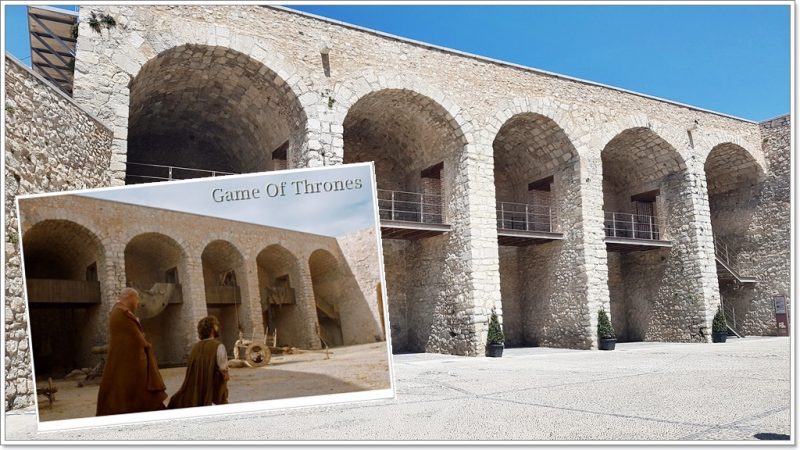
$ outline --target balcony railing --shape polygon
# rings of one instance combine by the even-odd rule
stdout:
[[[28,279],[26,283],[28,299],[32,303],[93,304],[101,302],[101,298],[100,283],[96,281],[72,280],[50,279]]]
[[[421,223],[440,224],[444,223],[442,209],[442,199],[440,195],[426,194],[410,192],[377,189],[380,220],[386,220]]]
[[[616,212],[605,212],[605,233],[607,237],[624,238],[651,240],[661,240],[661,234],[658,225],[658,218],[654,216]]]
[[[206,303],[210,305],[227,305],[240,304],[242,303],[241,294],[239,286],[206,286],[205,289],[206,299]]]
[[[234,175],[235,173],[229,172],[199,169],[175,166],[151,164],[132,162],[126,162],[126,178],[129,184],[133,184],[177,180]]]
[[[505,202],[497,202],[497,229],[506,230],[534,231],[545,232],[554,232],[552,207],[548,206]]]

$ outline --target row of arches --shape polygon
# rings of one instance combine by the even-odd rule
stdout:
[[[319,129],[326,117],[337,117],[324,130],[334,136],[344,135],[344,162],[363,161],[369,154],[370,142],[379,141],[381,152],[393,157],[393,164],[414,163],[427,159],[442,161],[437,153],[447,154],[470,143],[475,144],[485,136],[493,139],[495,152],[509,146],[507,133],[514,129],[523,134],[522,128],[559,130],[560,148],[585,155],[587,146],[582,138],[589,133],[606,142],[640,122],[642,128],[652,127],[647,118],[629,117],[630,127],[620,126],[621,120],[614,121],[604,130],[585,130],[567,118],[569,108],[549,99],[515,99],[480,126],[488,133],[478,133],[476,125],[462,109],[445,98],[444,94],[420,81],[393,74],[366,74],[357,82],[343,83],[314,101],[327,101],[329,111],[320,113],[301,99],[300,93],[318,95],[307,86],[299,91],[268,66],[248,55],[227,47],[193,44],[185,44],[164,51],[141,66],[129,83],[127,142],[128,163],[175,167],[178,172],[170,175],[179,178],[205,175],[178,168],[238,173],[280,169],[299,162],[310,131]],[[129,167],[128,182],[133,183],[168,175],[152,167]],[[682,160],[688,157],[680,130],[670,130],[660,138],[672,143]],[[330,148],[322,151],[336,160],[334,139],[325,139]],[[760,161],[760,156],[748,148],[751,157]],[[713,145],[702,143],[707,155]],[[578,141],[582,145],[577,149],[568,149]],[[399,130],[389,134],[384,130]]]
[[[69,220],[40,220],[23,234],[25,276],[29,295],[33,354],[38,374],[63,375],[73,369],[92,366],[97,361],[90,348],[105,343],[108,313],[118,290],[127,285],[146,291],[162,286],[175,288],[166,306],[155,315],[141,317],[145,334],[153,345],[160,363],[165,367],[182,364],[192,343],[196,340],[196,321],[211,313],[219,318],[222,326],[221,340],[231,354],[240,332],[248,339],[267,336],[279,346],[318,347],[321,339],[329,347],[372,342],[377,338],[369,325],[373,315],[367,298],[374,293],[362,293],[346,263],[328,249],[318,248],[303,261],[281,244],[271,244],[260,250],[254,260],[248,261],[234,243],[226,240],[213,240],[205,245],[198,261],[193,261],[179,240],[158,232],[139,233],[125,244],[122,258],[113,257],[112,244],[84,226]],[[124,266],[124,276],[116,273]]]
[[[600,130],[584,130],[570,119],[569,109],[551,100],[515,99],[479,128],[467,113],[426,83],[400,75],[367,73],[356,83],[339,83],[321,99],[301,80],[293,84],[253,57],[230,48],[189,44],[168,49],[144,64],[130,82],[127,183],[173,178],[187,178],[217,173],[274,170],[311,164],[307,158],[316,152],[325,164],[374,161],[380,202],[391,203],[391,209],[381,209],[381,219],[450,224],[451,233],[416,241],[384,241],[385,259],[395,281],[388,283],[395,347],[401,351],[452,351],[465,334],[462,324],[430,319],[456,313],[448,278],[465,270],[457,255],[468,254],[461,236],[471,226],[467,198],[470,165],[491,154],[498,228],[562,234],[544,245],[499,247],[502,308],[512,341],[520,344],[586,346],[584,325],[556,313],[566,305],[578,312],[582,308],[581,275],[574,269],[585,250],[585,189],[601,189],[606,236],[675,241],[671,250],[644,253],[608,252],[610,311],[626,339],[647,339],[649,335],[678,336],[650,319],[677,309],[673,303],[660,301],[670,280],[676,279],[696,254],[687,237],[686,223],[700,201],[708,200],[715,235],[742,233],[746,225],[719,206],[733,195],[758,185],[764,174],[759,155],[740,140],[669,128],[641,116],[619,119]],[[678,307],[686,317],[696,305]],[[705,157],[702,171],[694,157]],[[705,179],[708,189],[697,186]]]

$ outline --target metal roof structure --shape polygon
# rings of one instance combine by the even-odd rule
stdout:
[[[31,53],[31,66],[35,73],[39,74],[69,95],[72,95],[77,33],[78,13],[71,11],[43,6],[28,6],[27,11]]]

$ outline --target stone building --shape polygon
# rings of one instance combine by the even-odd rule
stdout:
[[[375,161],[393,351],[482,355],[491,307],[500,312],[509,346],[553,346],[596,349],[597,311],[606,309],[622,340],[708,342],[712,318],[722,303],[741,334],[776,334],[772,297],[790,295],[789,117],[762,124],[624,90],[463,53],[277,7],[247,6],[128,6],[82,7],[74,52],[74,73],[69,72],[70,100],[49,91],[35,98],[55,101],[81,118],[63,120],[26,102],[30,91],[47,91],[46,85],[10,62],[8,100],[29,106],[6,126],[36,130],[10,130],[7,193],[68,189],[76,183],[103,186],[174,178]],[[43,116],[52,122],[69,154],[91,160],[90,168],[69,160],[50,171],[60,184],[40,175],[26,180],[27,168],[60,158],[36,120]],[[18,282],[10,282],[13,322],[7,323],[15,351],[24,340]],[[7,381],[25,398],[26,352],[11,352],[15,374]],[[92,11],[113,16],[116,28],[92,32],[86,20]],[[75,151],[87,139],[98,152],[84,156]],[[63,174],[91,170],[79,182]],[[31,132],[36,144],[12,136]],[[6,269],[13,280],[16,265]]]
[[[377,292],[380,283],[379,258],[374,230],[366,229],[338,238],[76,195],[25,198],[19,200],[25,275],[30,311],[33,354],[37,375],[64,374],[78,367],[92,367],[97,361],[90,348],[107,343],[107,318],[119,292],[125,286],[169,292],[165,309],[152,317],[142,317],[142,325],[162,367],[184,364],[196,339],[196,322],[211,313],[221,321],[221,340],[231,355],[240,330],[246,338],[264,341],[265,332],[262,317],[264,303],[269,304],[269,336],[277,339],[277,345],[313,349],[321,348],[322,342],[331,347],[384,341]]]

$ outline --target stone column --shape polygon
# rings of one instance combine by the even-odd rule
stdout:
[[[460,355],[484,356],[491,308],[495,306],[498,315],[502,316],[497,238],[493,156],[491,145],[467,145],[458,159],[456,179],[452,186],[454,190],[453,199],[458,203],[450,210],[456,213],[452,220],[451,243],[447,248],[453,253],[446,256],[445,265],[450,272],[444,279],[450,283],[448,295],[454,297],[457,309],[448,321],[453,321],[451,333],[460,331],[461,335],[444,337],[448,340],[447,352]],[[466,135],[468,141],[474,138]]]
[[[198,339],[196,326],[199,321],[208,315],[206,301],[201,259],[201,252],[187,249],[186,260],[182,262],[179,278],[182,290],[183,302],[180,306],[181,310],[178,322],[174,324],[175,328],[172,345],[182,349],[187,357],[192,346]]]
[[[684,318],[690,321],[689,340],[710,342],[711,326],[715,314],[720,304],[719,284],[717,272],[707,186],[704,167],[702,162],[694,158],[687,162],[685,197],[687,207],[685,219],[687,221],[685,246],[687,251],[687,266],[691,267],[691,277],[694,281],[692,289],[698,298],[693,306],[694,311]],[[698,328],[703,326],[706,328],[701,336]]]
[[[265,335],[263,325],[262,309],[260,301],[261,297],[261,289],[259,285],[258,272],[258,268],[255,256],[245,256],[243,279],[244,277],[245,281],[240,287],[242,291],[242,303],[240,306],[240,314],[250,316],[252,327],[248,329],[243,329],[243,332],[246,337],[252,336],[253,342],[265,342]]]
[[[296,305],[302,318],[303,329],[299,334],[305,348],[316,349],[322,348],[321,342],[317,332],[318,328],[318,319],[316,311],[316,306],[310,269],[308,262],[308,257],[304,257],[298,261],[297,273],[298,279],[294,284]]]
[[[582,318],[582,322],[586,329],[586,348],[597,349],[598,345],[597,327],[598,321],[598,311],[603,308],[611,317],[611,312],[608,281],[608,257],[605,242],[603,198],[603,183],[601,149],[587,153],[580,159],[580,173],[578,183],[580,187],[579,194],[582,218],[576,225],[579,230],[578,246],[583,249],[579,258],[576,262],[575,270],[587,281],[584,286],[586,311]]]

